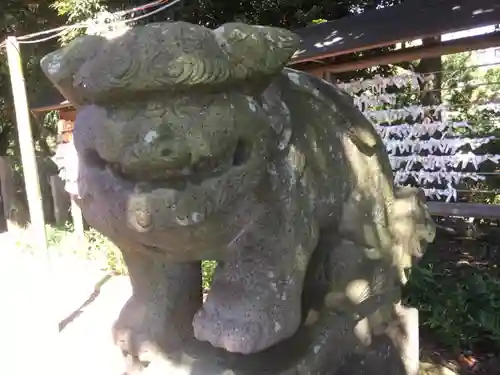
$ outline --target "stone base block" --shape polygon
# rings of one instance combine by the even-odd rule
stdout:
[[[130,364],[129,375],[248,375],[370,375],[417,375],[419,358],[418,335],[418,310],[394,305],[392,318],[387,323],[382,333],[379,328],[375,334],[367,318],[357,319],[350,314],[337,314],[330,312],[311,312],[298,332],[290,339],[264,352],[247,356],[232,354],[214,348],[207,344],[193,340],[185,343],[182,350],[156,359],[146,366],[139,364]]]

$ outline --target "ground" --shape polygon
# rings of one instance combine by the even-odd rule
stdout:
[[[80,375],[121,375],[123,371],[120,354],[111,342],[110,328],[121,307],[130,295],[130,287],[127,277],[107,274],[91,263],[72,257],[54,257],[50,280],[55,288],[50,294],[45,257],[22,254],[9,240],[9,236],[4,234],[0,236],[0,292],[3,298],[2,305],[0,325],[4,336],[0,344],[0,351],[13,359],[2,364],[5,373],[44,373],[45,369],[53,375],[65,374]],[[421,375],[489,375],[500,374],[499,358],[491,354],[487,349],[465,354],[445,348],[438,340],[423,329],[421,343]],[[437,257],[451,265],[457,265],[464,261],[471,263],[470,254],[462,249],[463,242],[438,243]],[[484,261],[473,259],[484,267]]]
[[[0,344],[0,350],[5,357],[12,359],[2,363],[2,373],[21,374],[50,373],[56,375],[62,374],[83,375],[119,375],[123,373],[120,353],[112,346],[110,328],[121,307],[130,295],[130,287],[126,277],[110,276],[88,263],[72,258],[55,258],[51,273],[52,276],[48,282],[46,263],[43,255],[38,257],[20,253],[13,244],[9,244],[7,235],[3,233],[0,237],[0,292],[2,296],[1,327],[4,336]],[[50,281],[57,287],[50,294],[48,285]]]

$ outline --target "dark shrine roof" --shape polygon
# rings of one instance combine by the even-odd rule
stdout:
[[[357,15],[350,16],[327,22],[308,26],[294,31],[304,40],[301,48],[294,57],[291,64],[320,59],[391,45],[400,42],[436,36],[447,33],[500,23],[500,0],[407,0],[402,4],[377,10],[369,10]]]

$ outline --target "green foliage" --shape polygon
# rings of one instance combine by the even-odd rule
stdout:
[[[67,18],[68,22],[73,23],[81,22],[93,17],[97,13],[102,11],[105,9],[103,5],[100,0],[56,0],[51,6],[56,10],[59,15]]]
[[[421,263],[412,269],[410,280],[406,286],[404,292],[406,302],[418,308],[420,312],[420,324],[440,342],[448,347],[459,350],[469,350],[484,346],[491,350],[500,350],[500,287],[500,276],[494,268],[484,267],[488,260],[450,258],[445,260],[446,255],[438,253],[436,245],[432,245],[425,255]],[[489,244],[482,243],[471,249],[469,255],[482,252],[482,258],[491,255],[484,251]],[[452,247],[459,245],[453,244],[444,250],[452,253],[460,250]],[[494,263],[493,259],[489,259],[490,263]]]
[[[105,5],[99,0],[57,0],[50,6],[57,11],[58,15],[66,19],[67,24],[74,24],[84,22],[92,18],[97,14],[106,10]],[[76,37],[85,34],[85,28],[76,28],[74,29],[69,29],[64,32],[60,38],[61,45],[65,45]]]
[[[332,20],[351,14],[359,9],[364,10],[382,5],[391,5],[400,1],[373,0],[351,0],[341,1],[319,0],[264,0],[260,1],[252,0],[243,0],[236,2],[229,2],[225,0],[194,0],[186,1],[170,10],[154,16],[151,20],[156,22],[171,19],[183,20],[194,23],[198,23],[210,27],[215,27],[225,22],[240,21],[249,23],[278,26],[292,29],[304,26],[315,20],[321,19]],[[149,0],[136,0],[127,2],[131,5],[144,5]],[[112,1],[108,1],[109,6],[112,7]]]
[[[127,274],[127,269],[119,249],[106,237],[99,232],[92,228],[85,233],[87,245],[87,252],[91,258],[100,258],[104,257],[106,260],[106,266],[108,270],[121,274]]]
[[[34,2],[12,1],[2,1],[0,5],[0,9],[2,16],[0,23],[0,39],[4,40],[8,35],[23,35],[39,31],[60,24],[57,14],[51,9],[47,1]],[[15,120],[15,115],[12,98],[12,92],[8,67],[4,48],[0,53],[0,155],[19,155]],[[21,51],[28,96],[30,100],[38,96],[50,86],[39,67],[39,61],[40,57],[57,47],[56,41],[46,43],[23,45]],[[44,122],[40,119],[32,118],[32,128],[38,152],[46,152],[49,148],[46,143],[46,134],[54,131],[53,124]]]
[[[208,291],[209,290],[213,280],[213,275],[217,266],[217,262],[215,261],[203,261],[202,264],[202,287],[204,291]]]
[[[464,134],[469,135],[481,136],[488,135],[500,135],[498,130],[500,123],[499,112],[479,105],[495,101],[500,98],[498,91],[500,87],[500,68],[496,66],[488,68],[480,68],[474,67],[475,62],[474,57],[476,53],[466,52],[447,56],[444,58],[442,83],[443,101],[451,106],[454,112],[450,113],[452,121],[467,121],[473,125],[472,131],[464,131]]]
[[[265,0],[261,1],[249,0],[243,0],[236,2],[229,2],[225,0],[193,0],[185,1],[165,11],[153,16],[142,22],[156,22],[175,19],[203,25],[210,27],[216,27],[225,22],[241,21],[249,23],[278,26],[288,28],[296,28],[315,22],[336,19],[354,13],[358,13],[364,10],[401,3],[401,0],[350,0],[344,1],[316,0]],[[56,0],[54,5],[60,15],[66,16],[69,22],[80,21],[106,9],[112,12],[146,4],[152,0],[128,0],[119,2],[112,0]]]

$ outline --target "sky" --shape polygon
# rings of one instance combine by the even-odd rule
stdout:
[[[442,41],[446,41],[461,38],[473,36],[475,36],[492,32],[496,31],[495,30],[495,25],[490,25],[492,26],[487,26],[456,32],[445,34],[442,35]]]

